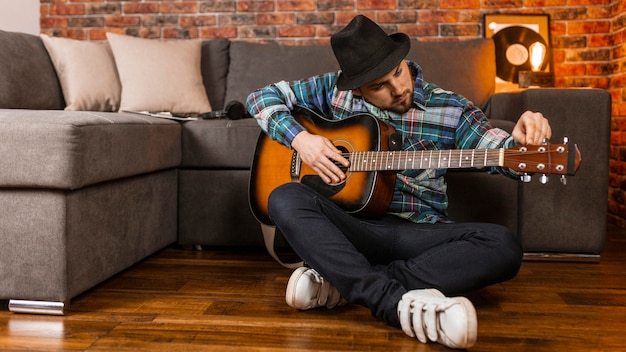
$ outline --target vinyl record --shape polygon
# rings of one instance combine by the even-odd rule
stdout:
[[[531,70],[529,48],[534,42],[539,42],[547,47],[546,42],[540,34],[528,28],[519,26],[511,26],[499,31],[492,36],[495,44],[496,54],[496,72],[498,77],[508,82],[518,83],[518,75],[519,71]],[[541,66],[544,67],[548,59],[547,53]]]

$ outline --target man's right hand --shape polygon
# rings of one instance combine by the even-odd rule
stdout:
[[[345,167],[349,167],[349,161],[341,155],[341,151],[335,147],[331,141],[325,137],[318,135],[312,134],[306,131],[302,131],[293,139],[291,145],[300,155],[301,160],[310,167],[327,183],[337,183],[345,179],[345,173],[334,163],[337,162]]]

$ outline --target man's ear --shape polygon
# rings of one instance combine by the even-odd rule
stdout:
[[[359,88],[354,88],[356,89],[352,89],[352,92],[354,96],[356,96],[361,97],[362,95]]]

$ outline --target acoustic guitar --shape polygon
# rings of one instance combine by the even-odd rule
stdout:
[[[522,145],[506,149],[472,149],[405,151],[401,150],[402,140],[393,127],[369,114],[357,114],[342,120],[329,120],[307,108],[297,107],[292,113],[296,120],[312,133],[324,136],[331,140],[351,164],[347,168],[337,164],[347,176],[342,182],[327,184],[307,165],[301,161],[299,153],[271,139],[262,131],[258,140],[253,161],[249,190],[250,205],[254,215],[262,224],[272,225],[268,215],[268,199],[271,192],[280,185],[291,182],[299,182],[310,186],[349,212],[359,216],[378,217],[385,213],[392,199],[397,171],[409,169],[448,169],[481,168],[495,166],[505,167],[525,174],[534,173],[566,175],[574,175],[578,169],[581,161],[580,153],[575,143],[571,151],[569,144]]]

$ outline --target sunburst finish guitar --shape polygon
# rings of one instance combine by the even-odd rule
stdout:
[[[324,136],[332,141],[350,163],[349,167],[340,166],[346,175],[346,179],[339,183],[327,184],[307,165],[301,161],[298,152],[270,139],[263,131],[258,140],[252,167],[249,191],[251,208],[256,218],[263,224],[271,225],[267,207],[269,195],[277,187],[288,182],[299,182],[309,185],[347,211],[360,216],[376,217],[385,213],[392,198],[397,171],[409,169],[433,169],[480,168],[494,166],[502,166],[519,172],[566,175],[575,175],[581,161],[580,153],[575,143],[571,151],[568,144],[525,145],[506,149],[444,150],[402,151],[402,139],[391,126],[368,114],[357,114],[347,119],[334,121],[326,119],[309,109],[299,107],[291,113],[309,132]]]

